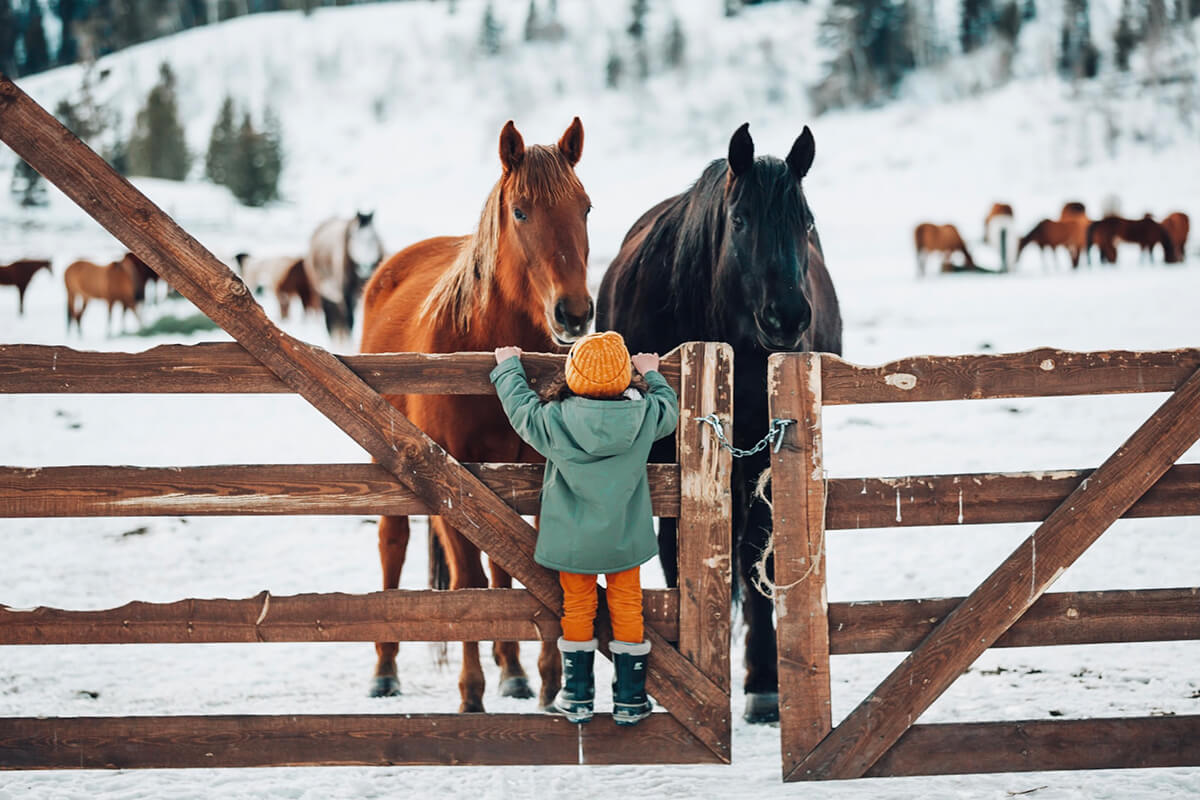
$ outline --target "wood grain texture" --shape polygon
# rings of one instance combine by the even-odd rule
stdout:
[[[975,474],[831,479],[828,483],[826,528],[832,530],[940,525],[963,525],[1042,521],[1085,479],[1094,474],[1092,469],[1079,469],[1017,473],[979,473]],[[1129,518],[1200,515],[1200,463],[1172,466],[1123,516]]]
[[[561,592],[556,575],[531,561],[537,535],[530,526],[495,494],[389,404],[331,353],[285,334],[274,325],[236,275],[5,76],[0,76],[0,138],[222,328],[284,383],[328,417],[396,477],[528,589],[553,615],[561,612]],[[718,708],[729,705],[727,696],[650,628],[646,633],[655,650],[648,673],[648,690],[721,759],[729,760],[728,728],[721,725]]]
[[[0,770],[311,766],[633,764],[719,763],[718,759],[669,714],[655,713],[634,728],[616,726],[608,714],[598,714],[587,726],[574,725],[561,716],[541,714],[396,714],[384,715],[328,715],[23,718],[0,719]]]
[[[427,515],[431,510],[390,472],[376,464],[302,464],[298,465],[240,465],[163,468],[96,466],[29,468],[0,467],[0,517],[77,517],[248,515]],[[534,515],[539,510],[543,468],[540,464],[463,464],[519,514]],[[679,465],[653,464],[648,469],[654,514],[668,518],[679,515]]]
[[[1017,647],[1189,640],[1200,639],[1200,588],[1188,588],[1057,593],[1044,595],[1004,634],[996,640],[992,647]],[[965,598],[941,598],[864,602],[832,603],[829,608],[830,650],[834,655],[909,651],[918,645]]]
[[[928,637],[787,776],[787,780],[861,777],[915,721],[975,659],[1013,625],[1047,588],[1200,437],[1200,375],[1199,371],[1186,381],[1117,451],[1086,480],[999,567],[930,633]]]
[[[522,589],[465,589],[451,592],[430,590],[391,590],[359,595],[336,593],[276,596],[264,591],[249,599],[186,599],[168,603],[131,602],[115,609],[81,611],[51,608],[15,609],[0,605],[0,644],[91,644],[422,641],[552,641],[561,634],[558,618],[548,613],[542,604]],[[669,640],[677,638],[678,591],[669,589],[647,589],[644,593],[645,623]]]
[[[732,430],[733,354],[729,344],[691,343],[682,346],[680,412],[676,442],[681,488],[678,541],[680,607],[679,624],[679,651],[726,692],[730,692],[730,627],[732,603],[731,453],[720,445],[710,429],[699,424],[697,419],[715,413],[728,430]]]
[[[1044,348],[1021,353],[989,355],[931,356],[908,358],[877,366],[854,365],[828,353],[822,357],[824,403],[828,405],[1046,396],[1088,395],[1174,391],[1200,367],[1200,349],[1147,352],[1120,351],[1074,352]]]
[[[941,724],[913,726],[868,773],[867,777],[932,775],[1062,770],[1117,769],[1200,766],[1200,715],[1152,717]]]
[[[772,355],[769,360],[768,387],[770,417],[797,420],[786,428],[782,444],[771,456],[771,490],[775,536],[774,571],[779,683],[780,739],[785,776],[829,733],[831,726],[829,643],[825,557],[825,482],[821,427],[822,389],[821,356],[809,353]]]
[[[292,389],[237,343],[202,343],[191,345],[162,345],[137,353],[79,351],[68,347],[22,344],[0,345],[0,393],[204,393],[227,394],[254,393],[292,393]],[[397,353],[336,356],[342,363],[377,392],[388,394],[495,394],[488,376],[495,363],[492,353],[464,353],[442,354]],[[531,353],[523,355],[522,362],[535,386],[561,372],[564,355]],[[679,347],[664,356],[659,369],[675,390],[679,389]]]

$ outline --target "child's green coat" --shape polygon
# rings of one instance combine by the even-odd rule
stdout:
[[[540,524],[535,556],[536,562],[551,569],[582,574],[616,573],[644,563],[657,553],[646,467],[652,442],[674,432],[678,416],[678,397],[656,370],[645,375],[650,393],[636,400],[602,400],[573,396],[559,402],[544,403],[530,387],[519,357],[512,357],[497,366],[490,375],[506,413],[517,433],[547,459],[541,498]]]

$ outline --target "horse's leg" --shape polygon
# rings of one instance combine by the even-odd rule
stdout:
[[[743,617],[746,627],[744,655],[746,672],[744,681],[745,703],[743,718],[750,723],[776,722],[779,718],[778,703],[777,654],[773,618],[773,602],[756,589],[752,580],[757,562],[761,559],[772,524],[770,509],[764,502],[753,498],[752,477],[766,467],[765,459],[756,458],[753,465],[747,465],[740,480],[735,476],[733,514],[739,587]],[[767,562],[767,576],[773,575],[773,564]]]
[[[378,534],[378,545],[381,564],[384,590],[397,589],[404,562],[410,534],[408,516],[385,516],[380,519]],[[370,696],[375,697],[385,697],[399,695],[400,691],[396,662],[398,642],[376,642],[377,661]]]
[[[473,588],[487,588],[487,579],[481,563],[479,550],[441,517],[430,517],[430,525],[442,544],[448,562],[450,575],[450,589]],[[485,689],[485,681],[481,666],[478,642],[463,642],[463,656],[459,682],[461,700],[459,712],[484,712],[483,698]]]
[[[18,284],[19,302],[19,316],[23,316],[24,310],[23,304],[26,285],[22,285]]]
[[[493,641],[493,659],[500,668],[500,696],[528,699],[534,697],[526,673],[520,663],[519,652],[519,641]],[[489,559],[489,567],[491,574],[491,588],[506,589],[512,588],[512,576],[497,564]]]

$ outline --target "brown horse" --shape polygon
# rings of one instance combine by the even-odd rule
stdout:
[[[112,308],[118,303],[122,305],[121,322],[124,330],[125,311],[132,311],[140,327],[141,321],[138,306],[144,296],[145,278],[138,266],[136,257],[126,254],[121,260],[105,265],[98,265],[89,261],[77,261],[68,266],[64,274],[64,281],[67,291],[67,328],[69,333],[72,321],[81,334],[81,317],[89,301],[94,299],[106,302],[108,307],[107,333],[111,327]]]
[[[517,345],[527,352],[550,351],[585,334],[595,311],[586,284],[589,198],[573,169],[582,153],[583,128],[577,117],[554,146],[526,146],[511,120],[504,126],[498,142],[502,174],[485,201],[477,231],[469,236],[431,238],[412,245],[389,258],[371,277],[365,290],[362,352],[417,351],[421,352],[490,351],[501,345]],[[541,461],[540,457],[514,433],[495,396],[389,396],[387,400],[460,461],[496,462]],[[441,578],[436,559],[431,562],[431,581],[452,589],[488,586],[478,548],[440,517],[430,517],[430,529],[448,562],[448,578]],[[392,516],[380,520],[379,547],[385,588],[397,587],[409,537],[408,518]],[[483,712],[484,681],[477,642],[464,642],[460,680],[461,712]],[[495,642],[494,655],[501,668],[501,693],[507,696],[532,697],[515,642]],[[373,697],[399,694],[395,659],[397,643],[378,643]],[[555,642],[544,642],[538,664],[542,679],[540,705],[548,710],[561,684],[561,669]],[[492,586],[511,587],[511,577],[492,563]]]
[[[292,298],[299,298],[303,311],[321,311],[321,302],[305,270],[304,256],[283,256],[253,257],[246,253],[239,253],[234,257],[244,282],[257,293],[263,289],[270,288],[279,303],[281,319],[288,319]]]
[[[1173,212],[1163,219],[1161,224],[1170,237],[1173,244],[1177,261],[1182,262],[1185,258],[1185,248],[1190,226],[1189,216],[1182,212]]]
[[[1006,203],[994,203],[985,218],[984,225],[984,232],[983,241],[990,244],[993,222],[997,226],[1005,224],[1011,224],[1014,214],[1012,206]]]
[[[1057,247],[1064,247],[1068,252],[1073,270],[1078,268],[1080,255],[1086,249],[1085,244],[1087,225],[1086,216],[1057,220],[1043,219],[1027,234],[1020,238],[1016,255],[1014,261],[1018,261],[1025,247],[1031,244],[1036,244],[1044,255],[1045,249],[1050,247],[1052,254]]]
[[[1153,250],[1155,246],[1162,245],[1165,263],[1175,263],[1179,260],[1173,240],[1165,227],[1146,214],[1141,220],[1131,220],[1116,216],[1110,216],[1089,225],[1086,232],[1086,247],[1090,249],[1093,244],[1098,246],[1102,263],[1115,263],[1117,259],[1117,245],[1122,241],[1140,246],[1140,261],[1153,261]]]
[[[1060,213],[1060,221],[1064,221],[1081,218],[1086,218],[1086,208],[1083,202],[1075,201],[1067,201],[1064,205]]]
[[[23,302],[26,289],[34,274],[43,268],[52,274],[51,261],[42,259],[24,259],[0,267],[0,285],[11,285],[17,288],[19,295],[19,315],[23,315]]]
[[[940,271],[944,273],[966,270],[974,270],[978,269],[960,234],[953,224],[938,225],[931,223],[921,223],[915,227],[914,236],[919,277],[925,275],[925,261],[930,253],[943,253],[943,259]],[[956,267],[951,261],[951,256],[956,252],[961,252],[965,259],[965,267]]]

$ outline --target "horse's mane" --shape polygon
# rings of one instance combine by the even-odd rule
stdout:
[[[457,328],[464,332],[470,329],[473,314],[487,308],[496,276],[500,246],[502,199],[506,187],[517,196],[529,198],[534,203],[555,204],[573,193],[582,191],[582,186],[570,165],[557,147],[534,145],[526,148],[521,165],[495,184],[484,204],[476,231],[463,242],[453,262],[439,278],[421,306],[420,315],[447,313]]]
[[[677,314],[702,315],[712,327],[724,317],[726,303],[732,299],[727,292],[717,290],[714,283],[728,277],[721,273],[721,253],[725,230],[726,205],[724,196],[729,163],[723,158],[710,163],[692,186],[663,211],[643,247],[642,267],[652,268],[656,264],[666,264],[669,271],[670,302]],[[756,160],[754,167],[740,177],[735,187],[735,195],[750,193],[761,201],[758,205],[765,215],[770,208],[772,221],[779,225],[803,227],[805,205],[799,185],[785,163],[777,158],[766,156]]]

